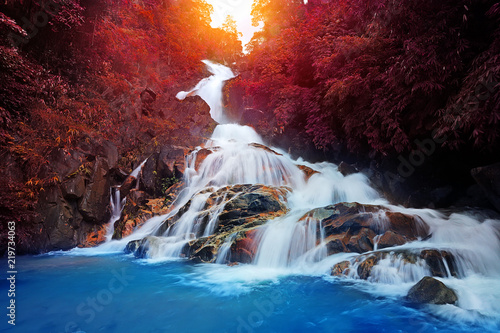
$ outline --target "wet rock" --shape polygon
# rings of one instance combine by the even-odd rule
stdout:
[[[349,241],[346,245],[347,249],[351,252],[355,252],[362,253],[374,250],[373,249],[373,238],[377,235],[370,229],[364,228],[357,234],[350,237]]]
[[[350,270],[350,261],[343,261],[334,265],[331,271],[331,275],[334,276],[345,276],[349,274]]]
[[[112,168],[110,171],[110,176],[113,181],[113,183],[121,184],[122,183],[129,177],[129,176],[130,175],[120,168]]]
[[[146,204],[147,201],[150,197],[146,192],[134,189],[133,189],[129,192],[128,196],[128,200],[129,200],[136,204],[141,206]]]
[[[449,277],[448,270],[452,276],[457,276],[456,266],[452,255],[446,251],[433,249],[427,249],[421,250],[413,249],[395,249],[391,250],[379,250],[365,254],[358,255],[349,261],[349,267],[356,266],[359,278],[364,279],[370,278],[372,274],[372,269],[380,260],[389,258],[390,260],[398,270],[401,269],[401,265],[416,265],[427,270],[432,276],[443,277]],[[345,264],[341,268],[334,266],[331,272],[336,272],[336,276],[343,275],[338,272],[345,271]],[[447,269],[444,264],[446,261]]]
[[[40,198],[39,211],[43,228],[43,233],[45,237],[43,248],[48,251],[55,250],[66,250],[75,247],[77,244],[75,237],[75,229],[81,224],[83,219],[81,215],[72,207],[71,203],[64,199],[60,190],[56,187],[52,187],[45,190]]]
[[[446,251],[430,249],[426,250],[422,250],[420,254],[420,258],[424,259],[429,268],[431,272],[432,276],[443,277],[448,277],[449,274],[456,277],[457,275],[456,266],[452,255]]]
[[[136,177],[132,176],[130,176],[126,178],[126,179],[120,187],[120,192],[121,198],[125,198],[136,185],[137,184],[137,180]]]
[[[124,251],[126,253],[136,253],[136,252],[144,242],[144,240],[135,240],[128,242]]]
[[[407,299],[412,302],[420,303],[437,304],[454,304],[459,300],[456,294],[453,290],[449,288],[443,283],[439,281],[434,278],[426,276],[410,289],[407,295]]]
[[[328,236],[325,240],[327,252],[328,255],[336,254],[337,253],[348,252],[344,242],[346,238],[346,236],[341,234],[342,235],[332,235]]]
[[[318,220],[324,228],[328,255],[343,252],[356,252],[361,253],[372,251],[377,240],[379,248],[390,247],[403,244],[409,241],[415,240],[419,237],[427,236],[428,229],[427,225],[416,217],[399,213],[390,212],[382,206],[364,205],[357,203],[341,203],[312,210],[300,219],[311,218]],[[384,216],[382,224],[380,215]]]
[[[494,164],[477,168],[471,170],[471,175],[480,186],[493,206],[500,212],[500,163]]]
[[[204,208],[199,214],[197,220],[199,224],[198,230],[197,239],[187,244],[183,252],[190,260],[205,262],[211,262],[215,261],[218,251],[227,239],[235,239],[230,246],[230,261],[247,263],[252,261],[256,253],[256,246],[253,240],[256,234],[256,229],[268,221],[286,213],[287,209],[285,202],[289,189],[285,187],[276,187],[260,185],[235,185],[221,188],[210,195]],[[214,234],[209,237],[201,237],[207,225],[210,212],[217,205],[224,205],[216,225]],[[175,225],[183,214],[190,208],[191,200],[174,215],[166,220],[158,230],[156,235],[162,235],[170,227]],[[207,189],[210,193],[213,189]]]
[[[36,252],[52,251],[57,250],[68,250],[77,246],[87,246],[96,245],[103,241],[103,237],[105,233],[101,230],[101,226],[97,226],[85,221],[79,211],[75,201],[65,199],[60,188],[56,186],[52,186],[43,191],[39,201],[37,210],[39,214],[39,220],[37,221],[41,227],[39,235],[36,241]]]
[[[380,259],[380,255],[371,255],[366,258],[363,258],[362,262],[358,265],[357,271],[359,278],[364,279],[368,279],[374,266],[378,263]]]
[[[311,168],[304,165],[298,165],[299,169],[300,169],[304,172],[306,180],[307,180],[313,175],[320,172],[314,170]]]
[[[403,236],[392,231],[393,230],[388,230],[382,235],[378,238],[377,244],[377,248],[379,249],[383,249],[389,247],[405,244],[408,240]]]
[[[86,235],[85,239],[78,244],[78,247],[83,247],[85,248],[98,246],[98,245],[103,243],[106,241],[107,227],[104,225],[94,225],[91,230],[89,230],[86,234]]]
[[[114,228],[113,239],[121,239],[128,236],[133,233],[136,229],[140,227],[149,219],[153,217],[153,213],[145,204],[146,202],[142,203],[138,203],[134,201],[129,197],[123,209],[122,213],[120,217],[115,223]],[[130,192],[134,193],[135,191]]]
[[[242,237],[235,241],[231,247],[230,256],[230,261],[233,262],[248,263],[252,263],[255,257],[257,252],[258,246],[257,242],[255,242],[255,238],[257,234],[257,230],[249,230],[244,233],[243,237]]]
[[[111,214],[109,209],[108,209],[110,201],[110,181],[108,172],[109,168],[106,160],[102,158],[98,157],[94,163],[91,176],[88,184],[86,187],[85,192],[79,204],[79,210],[86,221],[95,224],[102,224],[108,222]]]
[[[233,224],[238,223],[239,220],[262,213],[276,212],[281,211],[286,211],[287,209],[283,202],[287,192],[274,188],[257,185],[258,186],[252,185],[241,186],[237,185],[229,189],[225,188],[215,193],[215,196],[219,196],[228,189],[230,191],[234,191],[240,194],[232,198],[232,200],[228,201],[223,211],[219,216],[219,221],[223,224]]]
[[[208,156],[212,154],[214,152],[210,149],[203,148],[199,150],[196,155],[195,168],[196,171],[199,171],[199,168],[200,166]]]
[[[429,232],[428,226],[419,218],[413,216],[407,215],[397,212],[386,211],[386,215],[390,222],[390,230],[394,232],[404,236],[409,240],[414,240],[420,237],[421,238],[428,236]]]
[[[282,154],[278,153],[270,148],[264,145],[257,143],[250,143],[249,146],[260,149],[265,150],[265,151],[278,156],[282,156]]]
[[[362,205],[358,203],[341,203],[313,210],[312,212],[308,213],[321,220],[327,235],[343,233],[348,231],[355,232],[363,228],[370,228],[372,225],[372,212],[375,213],[381,210],[382,208],[378,206],[368,205]]]
[[[157,172],[158,154],[159,153],[155,153],[148,158],[146,162],[143,166],[139,175],[139,179],[140,189],[151,195],[159,195],[159,181],[160,179]]]
[[[229,119],[236,122],[240,123],[241,116],[244,110],[244,96],[246,95],[244,89],[244,85],[241,84],[241,77],[237,75],[237,77],[227,80],[224,85],[223,90],[223,101],[225,109]]]
[[[338,170],[343,176],[347,176],[359,172],[357,168],[352,165],[346,163],[342,161],[338,166]]]

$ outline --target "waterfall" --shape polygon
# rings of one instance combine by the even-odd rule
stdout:
[[[232,244],[236,237],[236,233],[232,233],[226,240],[220,248],[217,255],[216,263],[220,264],[224,264],[231,259],[229,257],[230,252],[230,248]]]
[[[410,284],[431,273],[431,266],[419,255],[426,250],[444,251],[454,257],[453,268],[441,257],[446,273],[444,278],[459,289],[459,293],[467,294],[466,287],[454,280],[487,277],[496,279],[500,278],[500,221],[463,212],[450,214],[429,209],[412,209],[391,205],[371,186],[367,177],[360,173],[345,176],[340,173],[337,166],[331,163],[309,163],[302,160],[295,160],[285,152],[277,148],[265,146],[264,140],[251,127],[228,123],[222,108],[222,92],[223,82],[235,76],[228,67],[204,61],[212,75],[198,83],[194,89],[176,95],[180,99],[199,94],[209,105],[212,118],[219,123],[209,140],[186,156],[187,166],[184,176],[185,188],[177,197],[172,210],[166,215],[153,217],[131,235],[116,243],[123,248],[130,241],[142,240],[147,258],[177,258],[185,255],[184,250],[189,244],[206,241],[215,235],[221,215],[232,200],[237,200],[239,194],[228,195],[228,187],[245,184],[256,184],[286,188],[288,192],[285,199],[287,212],[255,228],[255,236],[252,240],[255,251],[251,264],[256,269],[279,268],[302,274],[329,273],[334,265],[344,261],[350,263],[350,271],[344,275],[354,280],[361,278],[358,272],[368,256],[377,257],[367,281],[386,286],[402,286],[407,291]],[[309,212],[339,203],[355,203],[373,206],[372,211],[360,211],[361,217],[370,219],[369,231],[373,233],[373,250],[366,253],[340,253],[329,255],[329,242],[322,219]],[[379,248],[383,235],[392,226],[388,213],[414,217],[417,228],[428,228],[428,238],[416,237],[390,248]],[[219,247],[213,260],[218,263],[225,263],[231,260],[231,246],[244,236],[236,227],[235,231],[219,241]],[[463,300],[459,306],[469,309],[472,305]],[[475,292],[485,294],[480,283]],[[307,178],[301,167],[311,169]],[[338,239],[339,247],[347,246],[342,239]]]
[[[220,124],[227,123],[227,118],[223,112],[222,99],[222,89],[225,81],[235,77],[232,71],[227,67],[204,59],[203,63],[205,63],[209,72],[213,74],[213,75],[200,81],[194,88],[187,92],[179,92],[176,97],[181,100],[185,99],[188,96],[198,95],[209,105],[211,117]]]
[[[111,242],[114,231],[114,226],[115,222],[119,220],[125,204],[126,202],[126,198],[121,198],[121,186],[112,186],[110,189],[110,199],[111,217],[107,225],[105,238],[106,242]],[[146,158],[141,164],[132,171],[129,177],[133,177],[138,178],[139,173],[144,165],[147,161]],[[136,188],[140,187],[139,186],[139,180],[137,179]]]
[[[119,220],[124,206],[126,202],[126,198],[121,199],[120,186],[115,186],[110,189],[111,193],[110,198],[110,205],[112,214],[107,226],[106,236],[105,237],[107,242],[111,241],[114,231],[114,226],[115,222]]]

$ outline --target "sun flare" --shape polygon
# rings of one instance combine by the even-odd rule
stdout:
[[[255,32],[259,30],[262,26],[256,27],[252,26],[252,20],[251,11],[253,0],[206,0],[206,2],[212,5],[214,10],[211,17],[212,21],[212,27],[221,27],[229,14],[236,22],[238,31],[242,33],[241,40],[244,46],[249,42]]]

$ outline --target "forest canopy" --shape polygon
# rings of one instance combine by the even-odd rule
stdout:
[[[277,126],[313,141],[317,148],[328,150],[339,145],[346,146],[350,152],[366,153],[373,150],[384,154],[398,153],[416,148],[415,139],[436,137],[446,137],[443,146],[453,149],[468,148],[498,151],[500,128],[500,96],[498,86],[500,79],[500,4],[495,1],[471,0],[458,1],[334,0],[327,1],[313,0],[306,3],[296,0],[257,0],[253,8],[254,22],[264,21],[264,29],[255,35],[251,45],[248,64],[252,73],[241,83],[253,98],[253,106],[275,116]]]

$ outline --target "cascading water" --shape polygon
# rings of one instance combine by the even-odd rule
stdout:
[[[184,179],[186,186],[174,203],[175,208],[165,215],[155,217],[145,223],[141,229],[117,243],[122,248],[130,241],[146,237],[147,258],[164,258],[179,257],[187,244],[213,235],[224,207],[234,198],[223,196],[213,201],[213,196],[220,188],[240,184],[259,184],[271,186],[285,186],[290,190],[285,200],[289,210],[285,215],[271,220],[258,229],[254,240],[257,250],[252,264],[255,269],[278,268],[301,274],[328,273],[334,264],[347,260],[353,265],[348,276],[355,279],[359,277],[357,272],[360,262],[356,260],[357,253],[328,255],[324,226],[321,221],[308,213],[313,209],[343,202],[353,202],[384,207],[380,212],[371,212],[372,229],[379,232],[374,238],[374,249],[371,254],[384,254],[373,268],[369,281],[391,288],[395,286],[408,290],[411,285],[430,272],[426,262],[420,258],[408,260],[401,254],[430,249],[442,250],[451,253],[455,259],[456,276],[473,282],[477,293],[472,295],[463,282],[458,282],[447,266],[447,281],[462,297],[458,305],[462,309],[473,310],[483,315],[500,317],[500,306],[490,306],[487,311],[476,304],[478,295],[485,295],[483,275],[500,282],[500,220],[480,218],[457,213],[449,215],[428,209],[408,209],[391,205],[370,186],[367,177],[359,173],[343,177],[336,165],[329,163],[312,164],[302,161],[295,161],[287,154],[278,149],[264,146],[263,140],[251,127],[228,123],[223,111],[221,90],[224,81],[235,76],[229,68],[208,61],[204,61],[213,76],[203,80],[190,92],[180,92],[176,97],[180,99],[196,94],[203,98],[209,105],[213,119],[220,123],[204,146],[196,149],[186,158],[187,166]],[[415,216],[419,222],[428,227],[430,237],[424,240],[418,239],[393,248],[378,249],[378,242],[390,223],[385,211]],[[236,237],[236,232],[222,240],[216,259],[216,263],[226,263],[230,255],[230,248]],[[208,150],[210,154],[197,166],[201,149]],[[309,167],[314,172],[308,179],[298,165]]]
[[[126,198],[121,198],[121,186],[113,186],[110,190],[110,200],[111,216],[110,220],[107,225],[105,238],[107,242],[111,241],[114,231],[114,226],[115,222],[119,220],[124,206],[126,202]],[[147,158],[137,167],[132,171],[129,177],[137,178],[142,168],[147,161]],[[139,188],[139,179],[136,183],[136,188]]]
[[[202,61],[206,64],[208,69],[213,75],[200,81],[194,88],[187,92],[179,92],[176,97],[181,100],[189,96],[199,95],[210,107],[210,112],[212,119],[213,119],[220,124],[227,123],[227,118],[223,112],[222,101],[222,88],[225,81],[234,77],[234,75],[230,69],[225,66],[206,60]]]
[[[112,215],[108,223],[106,235],[106,242],[111,241],[114,231],[114,226],[115,222],[119,220],[124,206],[126,202],[126,198],[121,199],[120,186],[116,186],[111,188],[110,204]]]

